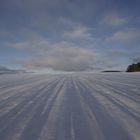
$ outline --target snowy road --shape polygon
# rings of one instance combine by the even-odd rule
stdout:
[[[113,74],[109,73],[107,74],[80,74],[58,75],[51,75],[19,74],[0,75],[0,140],[140,140],[140,73],[115,73]]]

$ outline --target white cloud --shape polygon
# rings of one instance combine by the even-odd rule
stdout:
[[[116,32],[110,37],[106,38],[106,41],[112,43],[118,44],[118,43],[128,46],[133,45],[134,46],[138,44],[140,44],[140,31],[138,30],[128,30],[124,31],[120,31]]]
[[[71,43],[62,41],[57,43],[51,43],[48,41],[43,40],[39,42],[28,42],[18,43],[14,44],[15,47],[24,49],[30,53],[30,57],[23,61],[23,65],[28,68],[37,69],[45,69],[50,68],[54,70],[71,71],[82,71],[92,69],[93,66],[96,60],[96,53],[93,49],[81,48],[72,44]]]
[[[63,37],[74,39],[78,39],[89,40],[93,40],[93,38],[90,32],[92,30],[89,28],[81,26],[78,26],[76,27],[71,31],[64,32]]]
[[[126,24],[128,22],[127,19],[118,17],[113,17],[115,18],[108,18],[106,19],[106,23],[111,24],[109,25],[117,26]]]
[[[46,69],[50,68],[55,70],[70,71],[82,71],[92,69],[94,64],[96,60],[97,54],[93,48],[94,44],[94,39],[92,38],[92,34],[89,32],[93,29],[80,25],[79,23],[73,22],[63,18],[60,18],[58,22],[65,26],[65,28],[62,33],[60,30],[58,37],[58,31],[56,34],[56,39],[55,36],[55,32],[54,31],[53,38],[47,38],[31,31],[31,30],[26,29],[22,29],[20,33],[22,34],[18,33],[19,37],[21,34],[21,39],[23,36],[23,39],[18,42],[14,43],[9,43],[9,46],[19,49],[23,49],[24,51],[28,53],[29,57],[24,59],[21,63],[27,68],[40,69]]]

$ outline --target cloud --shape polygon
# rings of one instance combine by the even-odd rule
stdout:
[[[93,37],[90,32],[92,29],[82,26],[78,26],[75,28],[74,26],[74,29],[70,31],[64,32],[63,37],[67,38],[76,39],[84,40],[91,41],[93,40]]]
[[[122,52],[115,52],[111,54],[107,51],[112,48],[118,47],[118,49],[125,48],[124,51],[132,53],[132,49],[137,47],[138,49],[140,43],[139,40],[140,36],[139,25],[139,5],[137,0],[130,1],[130,0],[127,1],[127,6],[125,1],[107,0],[87,0],[83,1],[79,0],[24,0],[5,0],[0,2],[0,42],[2,45],[0,46],[1,50],[9,51],[8,49],[14,47],[13,51],[14,50],[20,50],[20,52],[27,53],[28,57],[26,58],[20,58],[17,53],[17,59],[22,59],[22,65],[29,68],[40,69],[48,68],[49,67],[58,70],[74,71],[91,69],[102,66],[103,67],[113,65],[118,60],[117,58],[125,56],[126,58],[130,57]],[[100,66],[95,61],[99,60],[103,62]],[[130,49],[126,50],[128,45]],[[134,55],[135,57],[135,52],[130,56]],[[131,28],[135,27],[135,29],[129,29]],[[7,57],[11,58],[9,55]],[[7,46],[7,50],[5,49]],[[110,57],[106,59],[106,57]]]
[[[7,45],[12,48],[15,48],[20,50],[24,50],[28,55],[28,57],[19,62],[23,67],[31,69],[48,69],[50,68],[54,70],[67,71],[82,71],[89,70],[94,68],[95,70],[95,62],[97,58],[97,54],[93,46],[95,41],[93,37],[92,36],[91,31],[92,29],[82,25],[79,23],[70,21],[70,20],[62,18],[60,18],[58,22],[60,26],[64,26],[63,30],[59,31],[59,27],[56,33],[54,29],[50,31],[53,32],[53,36],[47,36],[47,37],[33,30],[26,28],[22,28],[16,32],[13,33],[13,36],[18,39],[12,42],[9,42]]]
[[[139,57],[135,57],[132,59],[133,63],[140,63],[140,55]]]
[[[120,26],[124,25],[128,23],[128,19],[126,18],[114,15],[109,15],[109,14],[105,16],[102,21],[102,24],[105,24],[113,26]]]
[[[31,59],[26,62],[25,65],[29,68],[38,68],[36,69],[43,68],[52,68],[53,70],[68,71],[82,71],[92,69],[92,66],[95,60],[94,54],[89,51],[84,49],[78,48],[64,48],[66,49],[59,48],[59,51],[58,49],[54,50],[53,51],[51,56],[46,57],[39,59],[40,58],[35,59]]]
[[[127,46],[133,46],[134,48],[135,45],[139,45],[140,43],[140,39],[139,41],[140,37],[140,31],[135,29],[131,29],[133,30],[129,30],[119,31],[115,32],[111,37],[106,38],[106,41],[112,43],[117,44],[121,44]]]
[[[56,43],[50,43],[49,41],[45,41],[43,40],[39,42],[29,42],[17,43],[12,46],[16,46],[14,47],[22,49],[27,50],[30,55],[30,57],[24,60],[22,63],[24,67],[32,69],[46,69],[50,68],[54,70],[67,71],[83,71],[92,69],[93,66],[96,60],[96,53],[93,49],[89,49],[81,48],[79,47],[64,41]]]

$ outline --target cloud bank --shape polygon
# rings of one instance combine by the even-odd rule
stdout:
[[[26,50],[31,55],[21,63],[26,67],[30,69],[43,69],[50,68],[54,70],[65,71],[82,71],[89,70],[93,69],[93,67],[96,61],[96,56],[97,56],[96,52],[92,49],[87,49],[76,46],[67,42],[51,43],[48,41],[41,40],[43,41],[33,42],[35,43],[31,42],[21,43],[13,44],[13,47]]]
[[[133,58],[138,58],[140,50],[140,2],[136,0],[90,0],[23,0],[2,0],[0,3],[0,64],[19,65],[19,67],[23,67],[29,69],[52,69],[62,71],[83,71],[103,68],[104,69],[120,67],[125,68],[127,64],[132,63]]]

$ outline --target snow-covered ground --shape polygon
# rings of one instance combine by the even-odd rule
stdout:
[[[24,74],[9,74],[0,75],[0,140],[140,140],[140,73],[102,73],[100,74],[82,74],[48,75]]]

